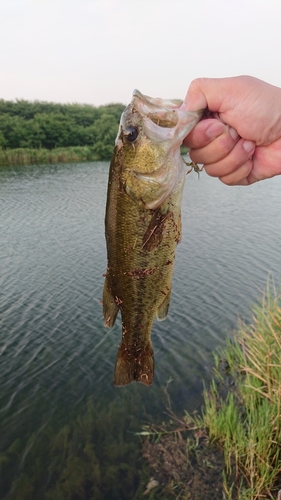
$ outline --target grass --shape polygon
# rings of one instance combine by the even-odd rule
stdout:
[[[43,149],[30,149],[24,148],[5,150],[0,150],[0,166],[13,165],[47,164],[48,163],[69,163],[74,162],[95,161],[99,159],[97,155],[90,146],[74,146],[76,147],[56,148],[51,150]]]
[[[235,498],[242,500],[256,500],[262,498],[277,498],[278,482],[280,488],[281,472],[281,296],[272,296],[268,290],[260,304],[253,308],[253,323],[249,326],[241,322],[237,334],[215,358],[216,364],[216,375],[209,390],[204,392],[204,407],[202,416],[196,418],[196,425],[207,430],[210,440],[217,443],[223,448],[226,467],[224,478],[224,498],[228,500]],[[227,385],[227,395],[223,397],[222,392]],[[222,364],[225,367],[222,374]],[[226,384],[227,379],[230,384]]]

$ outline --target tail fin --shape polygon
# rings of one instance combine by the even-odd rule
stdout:
[[[114,377],[114,386],[123,386],[127,385],[131,382],[134,381],[142,383],[148,386],[152,384],[154,373],[154,356],[151,342],[149,341],[146,346],[137,351],[136,348],[130,349],[130,346],[125,346],[121,344],[119,347],[116,361]]]

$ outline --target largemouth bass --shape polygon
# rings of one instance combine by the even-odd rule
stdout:
[[[154,357],[150,335],[155,315],[159,321],[166,319],[169,307],[176,247],[181,238],[181,202],[186,170],[184,163],[180,154],[180,146],[183,140],[200,119],[201,113],[187,111],[182,101],[147,97],[135,89],[131,102],[122,114],[110,167],[105,222],[105,229],[108,263],[103,295],[103,310],[106,327],[113,326],[119,310],[122,316],[122,339],[118,351],[113,382],[117,386],[127,385],[134,380],[151,386],[154,373]]]

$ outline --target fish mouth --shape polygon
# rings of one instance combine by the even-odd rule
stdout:
[[[143,94],[139,90],[134,89],[131,104],[141,116],[143,120],[144,130],[147,137],[157,142],[168,141],[172,141],[176,147],[180,145],[188,134],[200,119],[203,113],[203,110],[193,112],[187,110],[186,104],[182,100],[176,99],[170,99],[152,98]]]
[[[182,105],[183,101],[176,99],[170,100],[168,99],[152,98],[141,93],[139,90],[135,89],[133,92],[133,100],[139,112],[143,115],[147,116],[153,122],[157,125],[164,128],[172,128],[176,126],[178,122],[178,116],[176,110]]]
[[[183,102],[182,100],[178,99],[171,99],[153,98],[149,96],[143,94],[137,89],[136,88],[133,92],[133,99],[136,97],[140,99],[145,104],[150,108],[152,107],[159,108],[171,109],[178,108]]]

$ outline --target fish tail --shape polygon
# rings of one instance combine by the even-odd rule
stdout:
[[[148,386],[152,384],[154,373],[154,355],[151,340],[147,344],[138,351],[122,344],[119,347],[116,361],[114,377],[114,386],[123,386],[127,385],[131,382],[134,381],[142,383]]]

